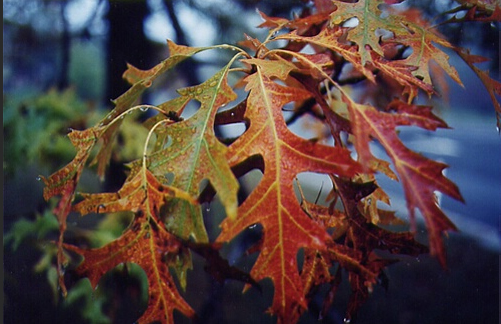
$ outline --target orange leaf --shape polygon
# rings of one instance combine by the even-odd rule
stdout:
[[[128,262],[135,263],[142,267],[147,276],[149,284],[149,299],[147,309],[138,322],[145,323],[156,321],[163,323],[173,323],[173,310],[177,309],[187,316],[192,317],[195,313],[180,295],[170,274],[166,260],[172,259],[168,255],[177,255],[181,253],[181,244],[178,239],[167,231],[160,216],[160,210],[167,200],[175,197],[186,199],[195,205],[197,201],[178,189],[163,185],[157,180],[149,170],[137,168],[130,175],[120,190],[116,193],[88,194],[84,196],[84,200],[74,206],[74,210],[84,214],[91,212],[106,212],[129,211],[135,212],[135,217],[131,225],[120,238],[100,248],[87,250],[66,244],[66,248],[80,254],[84,257],[84,262],[75,270],[82,276],[88,277],[94,288],[102,276],[118,264]],[[180,266],[175,263],[171,266]]]
[[[61,197],[56,207],[53,212],[57,216],[60,228],[60,234],[58,244],[58,251],[57,256],[59,281],[63,294],[66,295],[66,288],[64,283],[62,267],[66,260],[63,254],[62,248],[64,233],[66,230],[66,223],[67,217],[71,210],[71,205],[74,199],[75,191],[81,175],[91,151],[103,131],[103,127],[95,127],[82,131],[78,131],[72,130],[68,135],[73,145],[77,148],[77,152],[75,158],[63,168],[52,174],[49,178],[41,177],[46,187],[44,189],[44,199],[48,201],[52,196],[60,195]]]
[[[148,293],[149,297],[147,309],[137,322],[141,324],[146,324],[156,321],[164,323],[174,324],[173,313],[175,308],[188,317],[194,317],[194,311],[184,300],[178,292],[165,260],[169,259],[168,254],[179,254],[180,244],[178,240],[155,222],[148,222],[148,218],[140,213],[135,218],[129,229],[118,239],[101,248],[86,250],[66,244],[65,248],[83,256],[84,260],[76,270],[77,274],[89,278],[92,287],[96,287],[101,277],[107,272],[122,263],[130,262],[138,264],[145,272],[149,283]]]

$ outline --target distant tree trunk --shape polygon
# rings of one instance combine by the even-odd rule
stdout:
[[[143,27],[144,21],[148,13],[148,9],[146,0],[109,0],[109,10],[107,16],[109,24],[109,29],[107,47],[107,70],[106,95],[105,100],[110,100],[115,99],[128,90],[130,86],[123,80],[122,76],[126,68],[126,63],[130,63],[136,67],[143,69],[148,69],[152,67],[154,54],[154,49],[152,43],[148,41],[145,35]],[[121,163],[112,160],[108,169],[104,186],[107,191],[118,189],[126,178]]]
[[[65,10],[67,2],[63,1],[60,5],[60,10],[61,18],[63,26],[61,42],[61,66],[59,72],[58,80],[57,85],[59,90],[63,90],[69,86],[69,71],[70,59],[71,41],[71,37],[69,29],[69,25],[67,20],[65,16]]]
[[[109,24],[108,44],[107,53],[107,89],[106,93],[107,99],[115,99],[126,91],[130,86],[122,79],[122,75],[126,68],[126,63],[130,63],[139,68],[146,69],[151,67],[154,51],[152,43],[148,41],[144,33],[143,24],[148,12],[147,4],[145,0],[129,0],[131,1],[109,0],[109,10],[107,16]]]
[[[174,0],[164,0],[166,10],[172,25],[175,31],[176,37],[176,43],[180,45],[185,45],[189,46],[186,36],[178,19],[175,10],[175,5]],[[200,83],[198,76],[198,72],[199,66],[198,62],[190,58],[179,65],[177,69],[185,79],[187,83],[187,85],[192,86]]]

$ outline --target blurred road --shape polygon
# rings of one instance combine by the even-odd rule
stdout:
[[[439,193],[439,202],[443,210],[458,227],[460,232],[479,241],[484,246],[501,251],[500,223],[501,215],[501,136],[497,132],[495,118],[488,118],[481,116],[464,115],[450,111],[442,117],[452,129],[442,129],[435,132],[428,132],[417,129],[402,129],[400,137],[408,147],[433,159],[446,163],[450,166],[444,171],[446,176],[457,184],[466,202],[463,204]],[[406,215],[406,207],[399,183],[380,178],[380,183],[392,197],[392,207],[401,212],[400,215]]]

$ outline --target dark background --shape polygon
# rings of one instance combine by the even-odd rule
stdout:
[[[255,7],[269,15],[290,18],[305,5],[302,1],[264,1],[254,0],[226,1],[185,1],[153,0],[149,1],[75,0],[66,1],[34,0],[4,0],[3,5],[3,56],[4,144],[14,143],[12,130],[6,123],[6,114],[52,88],[62,91],[70,87],[75,90],[76,98],[90,107],[106,110],[111,108],[110,101],[128,89],[121,77],[127,62],[145,70],[166,57],[165,39],[169,38],[180,44],[198,46],[225,43],[233,44],[242,39],[244,32],[255,37],[265,35],[266,31],[253,28],[261,22]],[[443,209],[459,227],[460,232],[451,234],[447,241],[449,270],[443,270],[436,260],[426,257],[407,259],[388,269],[389,287],[387,291],[380,287],[360,310],[359,323],[499,323],[499,270],[501,198],[501,137],[497,134],[494,110],[487,94],[475,76],[459,60],[452,58],[460,73],[465,89],[451,83],[447,104],[439,107],[439,113],[454,129],[431,134],[414,130],[402,131],[402,138],[410,147],[449,164],[447,176],[458,184],[466,200],[465,206],[443,197],[441,201]],[[33,271],[41,256],[39,238],[28,235],[14,249],[12,240],[5,241],[6,234],[12,231],[15,222],[22,219],[33,221],[48,208],[42,197],[42,183],[35,181],[39,174],[48,175],[64,163],[65,159],[44,163],[10,147],[4,156],[4,323],[103,323],[102,317],[92,320],[86,315],[101,307],[102,296],[111,296],[115,304],[104,303],[103,308],[117,323],[132,322],[139,317],[145,305],[141,300],[143,278],[139,269],[131,269],[132,275],[119,268],[102,280],[98,293],[89,297],[79,296],[73,304],[55,300],[45,273]],[[254,323],[275,322],[263,312],[270,305],[273,291],[270,282],[264,281],[265,294],[252,290],[241,296],[242,283],[230,282],[222,287],[203,271],[203,260],[195,256],[195,270],[189,273],[186,299],[195,309],[204,323]],[[481,24],[450,25],[444,32],[456,44],[471,47],[473,53],[492,58],[483,67],[490,69],[492,76],[499,79],[499,25]],[[197,56],[176,69],[177,81],[167,85],[159,91],[147,94],[146,100],[154,104],[166,97],[172,97],[176,88],[199,83],[221,66],[217,56]],[[324,323],[342,323],[349,288],[345,285]],[[405,219],[405,205],[398,184],[381,179],[382,186],[394,195],[392,206]],[[418,2],[430,16],[449,5],[450,1]],[[324,289],[303,318],[303,323],[316,323],[321,302],[320,297]],[[123,178],[119,168],[106,185],[112,188],[120,185]],[[51,232],[45,237],[51,239],[55,233]],[[318,190],[312,182],[310,190]]]

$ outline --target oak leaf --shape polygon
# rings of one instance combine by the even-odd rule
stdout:
[[[413,75],[422,79],[424,83],[431,85],[432,81],[430,75],[430,61],[433,60],[456,82],[462,86],[462,83],[455,68],[449,64],[449,56],[442,50],[436,46],[452,49],[454,46],[435,30],[426,22],[422,20],[420,10],[413,9],[402,12],[398,12],[398,16],[401,20],[401,24],[405,26],[409,31],[405,33],[396,33],[390,41],[406,45],[412,49],[412,53],[401,62],[408,65],[417,67],[417,69],[412,71]]]
[[[73,251],[83,256],[84,260],[76,269],[77,274],[88,278],[94,288],[104,274],[119,264],[130,262],[138,264],[145,272],[149,283],[149,297],[147,309],[137,323],[149,323],[156,321],[163,323],[173,323],[173,312],[176,308],[188,317],[194,317],[194,311],[184,300],[178,292],[173,279],[168,270],[169,266],[181,266],[172,262],[168,265],[168,260],[177,260],[174,256],[180,254],[183,247],[180,241],[173,235],[166,230],[161,217],[160,210],[167,200],[175,197],[185,199],[196,205],[196,201],[190,195],[175,188],[161,184],[149,170],[137,167],[130,175],[120,190],[116,193],[84,194],[84,200],[75,205],[73,209],[83,215],[92,212],[105,213],[123,211],[132,211],[136,214],[129,228],[116,240],[102,247],[95,249],[84,249],[68,244],[64,245],[66,249]]]
[[[426,222],[429,236],[431,254],[436,256],[445,267],[445,252],[441,237],[444,232],[456,229],[455,225],[450,221],[437,204],[434,192],[440,191],[460,201],[463,199],[456,185],[444,176],[442,172],[446,165],[427,158],[409,149],[400,141],[396,130],[397,126],[413,125],[429,130],[434,130],[439,127],[448,127],[445,123],[432,113],[430,107],[410,105],[396,100],[388,107],[396,113],[381,112],[370,106],[355,103],[345,98],[349,106],[352,123],[352,129],[356,139],[355,146],[361,163],[365,165],[373,159],[368,144],[371,138],[375,138],[385,149],[393,164],[403,186],[411,221],[414,221],[415,209],[419,209]]]
[[[380,44],[380,31],[388,31],[396,34],[406,32],[405,28],[399,24],[399,20],[395,20],[393,16],[383,16],[381,8],[385,1],[380,0],[360,0],[354,3],[350,3],[339,1],[334,1],[336,9],[331,15],[331,23],[335,25],[339,25],[346,22],[351,19],[357,19],[357,24],[348,31],[348,40],[355,42],[358,46],[358,51],[361,58],[361,63],[364,67],[367,62],[372,61],[369,50],[365,47],[368,46],[380,56],[384,56],[383,50]]]
[[[322,249],[329,238],[326,231],[311,219],[302,211],[293,189],[293,181],[297,174],[305,171],[325,173],[333,173],[349,177],[361,170],[360,166],[352,160],[347,150],[341,148],[324,146],[298,137],[288,129],[282,115],[282,106],[293,101],[303,101],[312,95],[304,89],[280,85],[271,79],[279,76],[283,79],[290,70],[288,65],[275,61],[285,70],[279,74],[275,69],[270,74],[263,68],[268,62],[256,59],[247,61],[255,66],[256,72],[245,78],[246,88],[249,92],[245,117],[251,121],[249,128],[239,139],[229,146],[227,157],[232,167],[255,155],[261,156],[264,161],[264,174],[260,183],[238,209],[238,218],[234,220],[227,219],[221,224],[222,231],[217,241],[222,242],[229,241],[251,225],[259,223],[263,226],[264,237],[259,256],[251,271],[251,275],[257,282],[269,276],[273,281],[275,289],[273,303],[269,311],[278,316],[280,322],[289,323],[294,317],[292,311],[296,304],[306,309],[304,293],[297,266],[297,253],[300,248],[307,247]]]
[[[202,180],[207,179],[217,192],[226,210],[227,216],[232,219],[236,218],[238,184],[231,170],[226,158],[227,147],[218,140],[214,132],[214,122],[217,110],[235,99],[236,95],[227,82],[227,76],[231,64],[225,67],[208,80],[199,85],[178,90],[181,97],[174,99],[184,107],[189,100],[198,100],[202,106],[189,118],[158,128],[154,131],[161,140],[157,142],[155,151],[148,156],[148,167],[153,173],[162,177],[169,173],[173,174],[172,186],[183,190],[194,196],[198,195]],[[168,229],[178,236],[187,239],[191,236],[197,241],[208,241],[202,218],[201,206],[190,204],[185,201],[173,200],[166,207],[168,216],[166,223]]]
[[[325,28],[321,30],[319,34],[309,37],[298,35],[296,31],[293,31],[287,34],[281,35],[275,38],[276,40],[283,39],[299,42],[300,41],[329,49],[340,55],[349,62],[368,79],[375,83],[373,72],[362,63],[362,58],[360,54],[354,46],[352,46],[341,40],[344,36],[346,31],[338,27],[331,28]]]
[[[66,221],[75,197],[75,193],[79,180],[92,149],[97,142],[100,136],[104,132],[104,127],[96,127],[98,126],[82,131],[71,130],[68,136],[77,152],[73,160],[64,167],[54,173],[47,178],[40,176],[45,185],[43,196],[46,201],[55,196],[61,196],[53,212],[57,217],[59,223],[60,231],[57,257],[58,265],[59,283],[64,296],[67,292],[64,282],[63,265],[67,263],[66,257],[64,256],[62,247],[64,235],[67,226]]]

